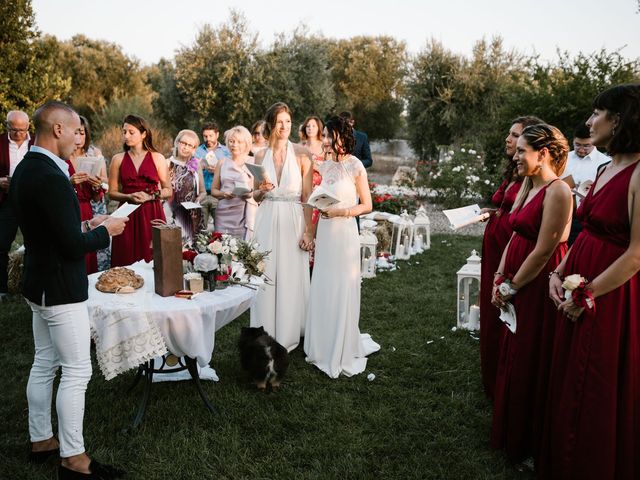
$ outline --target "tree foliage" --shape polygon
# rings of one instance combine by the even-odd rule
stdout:
[[[70,79],[56,68],[55,55],[55,47],[50,41],[42,40],[35,24],[34,16],[30,0],[0,1],[0,80],[0,111],[5,112],[15,108],[31,112],[46,100],[65,97],[71,87]]]
[[[351,110],[357,121],[357,127],[365,131],[373,138],[393,138],[399,126],[400,115],[403,109],[404,81],[407,63],[406,43],[387,36],[359,36],[348,39],[335,41],[331,47],[330,64],[332,69],[337,108],[341,110]]]

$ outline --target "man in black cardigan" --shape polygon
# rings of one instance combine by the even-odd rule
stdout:
[[[68,159],[79,140],[81,124],[77,113],[63,102],[49,102],[37,110],[33,118],[35,129],[35,142],[16,169],[10,185],[9,200],[16,214],[25,242],[23,293],[32,310],[35,354],[27,387],[29,410],[29,428],[32,445],[30,457],[33,461],[42,461],[59,451],[62,461],[57,478],[116,478],[123,472],[91,460],[85,452],[82,431],[85,391],[91,375],[89,318],[86,303],[88,296],[88,283],[84,258],[86,253],[109,246],[109,236],[122,234],[126,220],[103,216],[81,223],[79,205],[76,194],[69,180],[67,164],[61,159]],[[63,368],[56,400],[59,443],[53,435],[50,410],[54,376],[59,366]]]

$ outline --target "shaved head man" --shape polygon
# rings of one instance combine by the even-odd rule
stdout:
[[[109,246],[110,236],[121,234],[128,219],[117,219],[102,216],[81,223],[78,199],[69,179],[67,160],[73,152],[81,131],[80,118],[72,108],[62,102],[48,102],[34,113],[35,142],[15,171],[10,183],[9,199],[24,237],[25,255],[23,278],[23,295],[31,308],[35,354],[27,386],[27,396],[29,408],[29,431],[32,444],[30,459],[35,462],[46,461],[48,457],[59,454],[62,460],[58,470],[58,479],[83,478],[118,479],[124,472],[90,459],[84,449],[83,428],[85,392],[91,376],[89,316],[86,301],[88,297],[88,283],[84,258],[87,253]],[[58,439],[54,436],[51,419],[51,406],[54,378],[60,366],[62,370],[56,400],[56,410],[58,418]]]

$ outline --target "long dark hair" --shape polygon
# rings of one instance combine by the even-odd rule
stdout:
[[[91,144],[91,129],[88,121],[84,116],[80,115],[79,117],[81,122],[82,127],[84,128],[85,134],[85,141],[82,148],[85,153],[86,153],[88,149]]]
[[[148,123],[143,117],[131,114],[130,114],[125,117],[123,121],[123,126],[125,123],[133,126],[140,131],[141,134],[146,132],[146,136],[143,140],[143,148],[148,151],[153,152],[158,152],[153,145],[152,134],[150,127]],[[125,142],[123,145],[124,151],[128,151],[129,149]]]
[[[593,107],[600,110],[607,110],[607,116],[618,115],[618,123],[606,147],[609,154],[613,155],[625,153],[631,153],[640,152],[640,84],[623,84],[612,87],[602,92],[596,96],[593,102]]]
[[[337,153],[339,153],[338,146],[340,146],[342,150],[341,154],[352,154],[355,147],[355,140],[353,134],[353,129],[345,118],[338,116],[332,116],[326,121],[325,126],[331,139],[331,143],[333,150]]]

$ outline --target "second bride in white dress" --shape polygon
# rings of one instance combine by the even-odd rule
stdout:
[[[332,192],[341,201],[323,212],[318,223],[315,245],[315,262],[311,285],[306,325],[304,347],[307,362],[312,363],[333,379],[342,374],[349,376],[364,372],[367,362],[367,355],[381,349],[368,334],[361,334],[359,328],[360,306],[360,244],[357,226],[354,217],[371,211],[372,205],[366,171],[361,161],[352,155],[354,140],[351,126],[339,117],[332,117],[325,126],[323,145],[326,153],[331,157],[321,165],[322,186]]]

